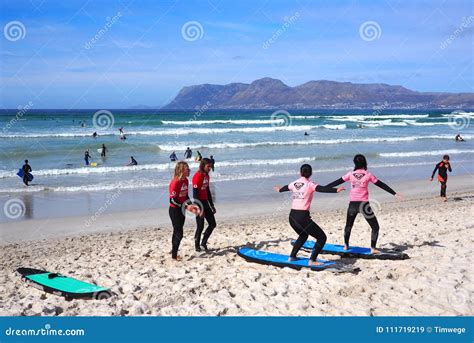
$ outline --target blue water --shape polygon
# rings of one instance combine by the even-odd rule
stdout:
[[[212,179],[237,198],[242,183],[260,179],[295,177],[301,164],[306,162],[313,165],[315,176],[327,173],[338,175],[352,167],[352,156],[357,153],[365,154],[374,173],[380,172],[389,179],[396,174],[392,169],[403,168],[407,179],[426,178],[444,153],[449,153],[457,174],[474,172],[474,130],[470,121],[474,119],[474,110],[468,109],[454,113],[449,110],[329,110],[297,111],[273,115],[274,111],[217,111],[171,112],[143,110],[114,110],[94,117],[95,110],[29,110],[21,111],[0,110],[0,195],[3,199],[26,193],[41,197],[53,193],[62,194],[111,192],[119,189],[138,191],[164,190],[168,184],[174,164],[170,162],[169,155],[174,150],[181,159],[187,146],[195,153],[198,149],[205,158],[212,154],[217,162]],[[16,172],[26,158],[30,161],[35,179],[30,187],[24,187]],[[90,151],[95,167],[85,166],[83,157],[86,150]],[[106,158],[101,158],[97,151],[104,143],[109,151]],[[140,163],[135,167],[126,167],[131,155]],[[454,136],[460,132],[467,142],[454,142]],[[120,140],[118,127],[123,127],[127,140]],[[189,161],[193,172],[198,165]],[[99,133],[97,138],[92,137],[93,132]]]

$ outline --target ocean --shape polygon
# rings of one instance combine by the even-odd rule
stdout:
[[[298,177],[299,166],[306,162],[313,166],[315,181],[324,184],[339,177],[352,168],[352,157],[359,152],[367,156],[370,170],[381,179],[396,187],[396,182],[429,178],[435,164],[446,154],[450,154],[455,176],[474,172],[474,129],[470,122],[474,117],[472,109],[453,112],[449,110],[331,110],[279,111],[199,110],[186,112],[150,110],[116,110],[104,111],[88,110],[0,110],[0,206],[12,199],[20,199],[26,208],[27,215],[15,218],[0,211],[0,221],[92,214],[115,193],[123,194],[110,211],[121,211],[168,206],[167,188],[174,165],[168,157],[174,150],[181,160],[186,148],[190,147],[194,154],[199,150],[204,158],[213,155],[216,161],[216,168],[211,176],[217,201],[260,201],[272,195],[272,185],[288,182]],[[35,180],[26,188],[16,174],[25,159],[29,159]],[[83,153],[88,149],[96,166],[85,166]],[[108,150],[106,158],[101,158],[98,150],[104,143]],[[466,142],[457,142],[453,139],[458,132],[465,138]],[[137,166],[127,166],[132,155],[138,162]],[[126,140],[120,140],[119,127],[123,127]],[[189,165],[194,173],[198,164],[191,160]],[[99,135],[95,138],[91,137],[94,132]]]

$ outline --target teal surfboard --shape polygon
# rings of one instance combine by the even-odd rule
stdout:
[[[296,261],[288,261],[289,255],[280,254],[259,250],[251,249],[253,248],[243,247],[238,250],[238,254],[249,262],[253,262],[261,264],[271,265],[281,267],[287,267],[299,270],[303,268],[308,268],[315,271],[320,271],[329,269],[340,272],[347,271],[355,272],[357,268],[334,261],[318,260],[323,265],[313,266],[309,265],[309,258],[298,257]]]
[[[23,281],[34,287],[44,291],[50,293],[60,296],[64,296],[66,299],[81,298],[104,299],[111,297],[113,294],[109,289],[72,278],[59,274],[31,268],[20,268],[16,270],[21,276]]]

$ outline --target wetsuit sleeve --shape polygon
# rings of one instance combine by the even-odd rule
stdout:
[[[170,198],[170,204],[172,204],[176,206],[180,207],[182,206],[182,202],[181,204],[178,200],[177,202],[177,197],[173,197],[175,198]]]
[[[448,168],[449,172],[452,172],[451,164],[449,162],[448,164]]]
[[[291,190],[289,188],[288,185],[284,185],[286,186],[281,187],[279,191],[280,192],[286,192]]]
[[[383,182],[379,180],[377,180],[374,184],[387,192],[393,195],[397,194],[396,193],[393,189]]]
[[[211,192],[209,186],[207,189],[208,201],[212,209],[214,209],[215,208],[212,197]]]
[[[332,188],[340,185],[344,183],[345,182],[343,178],[342,177],[324,186],[325,187]]]
[[[170,184],[169,188],[170,198],[170,204],[172,204],[179,207],[183,204],[177,200],[178,198],[178,194],[177,190],[178,182],[174,179],[173,179]]]
[[[437,163],[432,173],[431,179],[432,178],[433,178],[435,174],[439,168],[439,163]]]
[[[202,185],[202,181],[199,176],[197,172],[193,177],[192,181],[193,189],[193,197],[194,199],[198,199],[199,197],[199,189],[200,189]]]
[[[317,192],[326,193],[337,193],[337,189],[335,188],[330,187],[326,186],[317,185],[315,188],[316,193]]]

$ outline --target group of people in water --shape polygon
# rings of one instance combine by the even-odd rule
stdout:
[[[344,231],[344,249],[348,251],[351,233],[357,214],[362,214],[371,228],[371,254],[378,254],[377,243],[380,227],[377,219],[370,205],[368,187],[370,182],[396,197],[401,199],[401,195],[368,171],[368,164],[364,155],[358,154],[353,158],[354,168],[338,179],[324,186],[312,181],[312,166],[304,163],[300,168],[300,178],[282,187],[278,186],[273,187],[278,192],[292,192],[292,203],[289,215],[289,223],[298,236],[289,255],[289,261],[296,260],[299,251],[311,235],[316,241],[308,264],[314,266],[321,265],[317,258],[326,243],[327,237],[323,229],[311,219],[310,209],[314,193],[340,193],[346,189],[340,185],[346,182],[350,183],[351,187]],[[208,158],[203,158],[200,162],[198,170],[192,178],[193,201],[188,194],[190,169],[188,164],[183,161],[177,162],[172,178],[169,184],[169,214],[173,229],[171,258],[180,262],[181,258],[178,254],[180,243],[183,237],[183,229],[187,212],[194,214],[196,219],[196,229],[194,238],[195,250],[199,252],[203,249],[208,252],[208,241],[216,225],[215,215],[216,211],[210,190],[210,178],[209,174],[212,169],[212,161]],[[446,193],[447,173],[452,171],[448,155],[444,155],[442,161],[436,165],[431,178],[438,172],[438,179],[441,184],[441,198],[447,202]],[[205,220],[208,225],[203,235]]]

